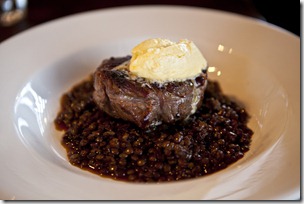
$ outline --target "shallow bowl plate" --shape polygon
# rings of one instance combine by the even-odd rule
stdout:
[[[0,139],[0,199],[82,199],[114,200],[125,199],[155,199],[159,200],[170,199],[296,199],[300,198],[300,38],[271,24],[254,19],[234,14],[212,10],[186,7],[152,6],[142,6],[100,10],[75,15],[56,20],[36,27],[13,37],[0,44],[0,90],[1,94]],[[60,96],[74,85],[92,73],[102,60],[111,56],[127,56],[133,47],[143,40],[155,37],[168,38],[175,41],[184,38],[192,40],[201,50],[208,61],[210,79],[219,81],[223,91],[244,105],[251,116],[249,125],[254,131],[251,148],[242,159],[222,171],[203,177],[184,181],[156,184],[139,184],[122,182],[99,177],[69,164],[65,151],[60,143],[62,133],[55,130],[53,121],[59,109]]]

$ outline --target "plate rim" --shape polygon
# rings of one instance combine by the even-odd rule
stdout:
[[[11,41],[14,38],[18,37],[23,34],[28,32],[32,32],[32,30],[41,29],[40,27],[49,26],[49,24],[58,23],[56,22],[66,20],[68,19],[101,12],[111,12],[120,10],[141,9],[177,9],[194,10],[214,13],[227,15],[249,20],[259,24],[262,26],[268,27],[296,38],[300,41],[300,36],[297,35],[288,30],[284,29],[284,28],[261,19],[230,11],[223,10],[211,8],[191,6],[189,5],[172,5],[152,4],[147,5],[142,5],[120,6],[112,7],[97,9],[89,10],[67,15],[41,23],[42,24],[35,25],[12,36],[8,38],[1,42],[0,41],[0,46],[7,41]]]

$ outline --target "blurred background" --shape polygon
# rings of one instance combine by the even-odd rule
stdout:
[[[252,17],[263,20],[283,28],[299,36],[301,31],[300,26],[300,18],[301,4],[299,7],[296,1],[288,1],[262,0],[160,0],[147,0],[143,1],[139,0],[16,0],[21,5],[15,5],[9,4],[9,0],[0,0],[2,8],[1,14],[3,15],[5,9],[21,6],[27,2],[27,9],[22,13],[18,13],[13,16],[10,14],[1,19],[10,20],[10,23],[3,23],[0,26],[0,43],[12,36],[32,27],[64,16],[92,10],[110,8],[121,6],[140,5],[180,5],[191,6],[214,9],[226,11]]]

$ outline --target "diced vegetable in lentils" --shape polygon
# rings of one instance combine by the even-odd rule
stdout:
[[[109,177],[114,179],[135,182],[152,182],[173,181],[203,176],[220,170],[242,158],[249,148],[253,131],[246,126],[249,117],[245,109],[223,94],[217,82],[209,81],[202,107],[192,116],[186,122],[174,124],[163,124],[154,128],[144,130],[126,121],[112,118],[101,111],[95,104],[92,97],[93,89],[93,77],[75,86],[62,96],[61,109],[55,121],[57,129],[64,131],[62,143],[66,149],[70,163],[82,169],[90,171],[101,176]]]

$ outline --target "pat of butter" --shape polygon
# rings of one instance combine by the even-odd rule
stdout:
[[[132,49],[132,57],[130,63],[129,69],[132,74],[139,77],[142,77],[154,82],[160,82],[160,83],[172,81],[182,81],[193,78],[199,75],[203,71],[201,70],[207,69],[207,62],[203,56],[200,51],[193,42],[185,39],[181,40],[177,43],[171,41],[166,39],[157,38],[155,39],[149,39],[144,41]]]

